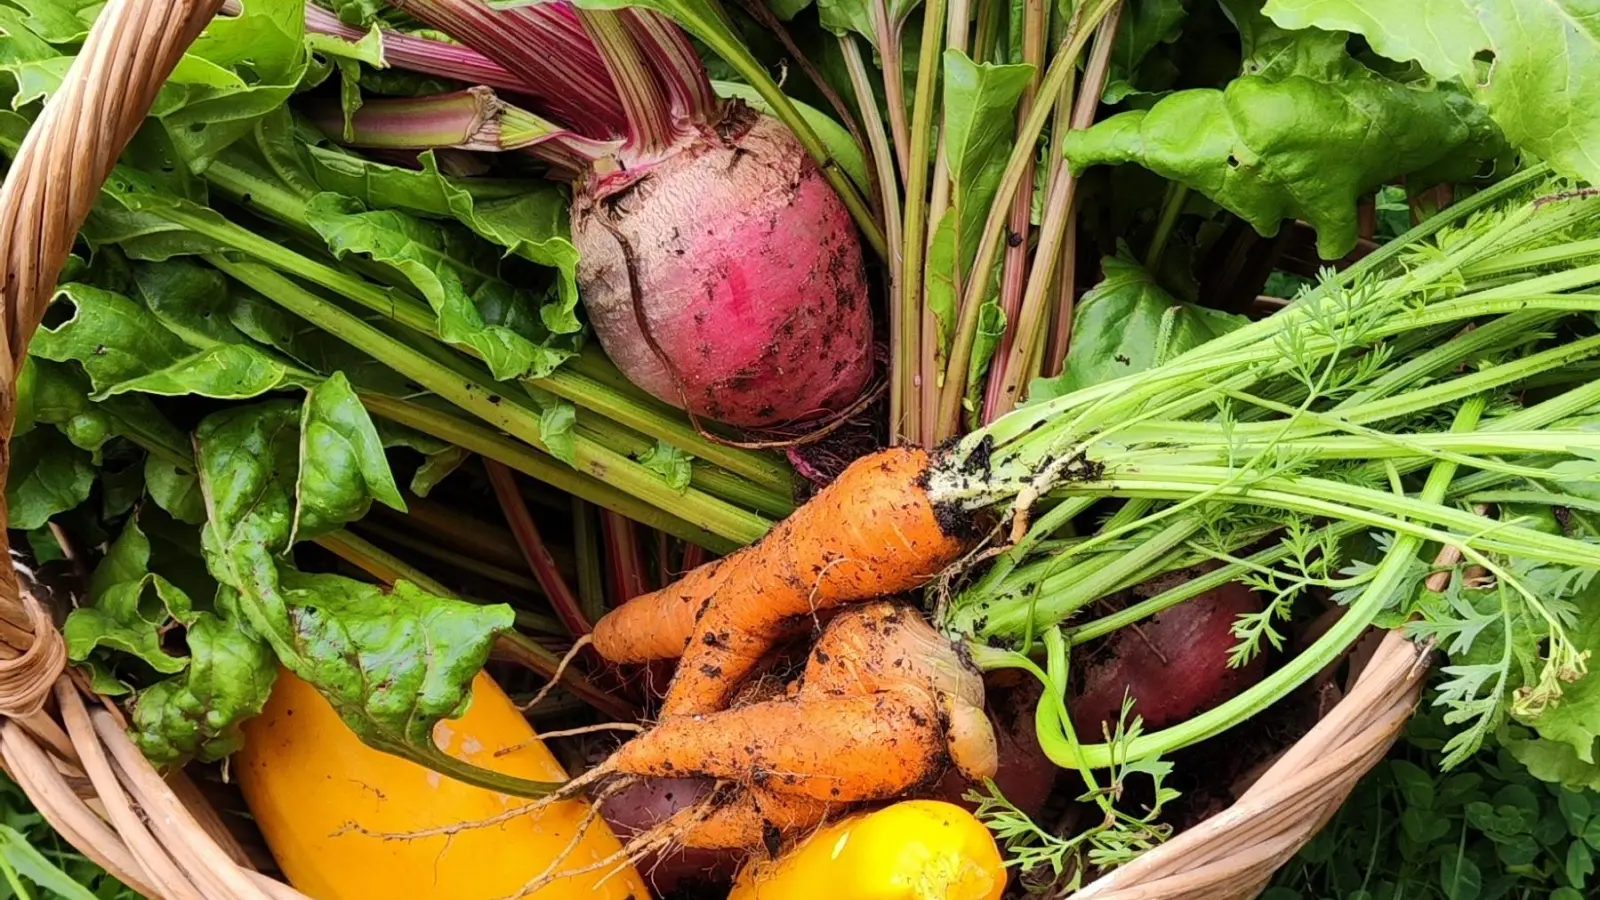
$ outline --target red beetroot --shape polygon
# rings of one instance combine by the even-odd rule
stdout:
[[[578,278],[589,318],[608,355],[633,382],[664,401],[728,424],[760,427],[810,419],[844,408],[859,395],[871,373],[871,321],[860,245],[848,211],[794,136],[779,122],[730,103],[721,122],[649,168],[584,180],[573,201],[573,238],[580,255]]]
[[[648,779],[633,783],[604,802],[601,810],[602,816],[623,841],[668,819],[673,815],[693,805],[712,790],[714,783],[711,779]],[[715,882],[730,881],[743,855],[739,852],[676,848],[652,856],[641,862],[639,868],[658,896],[670,894],[684,882],[702,881]]]
[[[508,11],[491,10],[478,0],[390,0],[405,11],[467,45],[407,38],[403,65],[479,84],[465,91],[419,99],[371,98],[348,123],[342,111],[324,104],[329,133],[352,145],[394,150],[448,146],[529,153],[550,165],[549,176],[573,181],[572,238],[578,250],[578,291],[602,345],[626,377],[663,401],[734,426],[767,427],[808,421],[845,409],[860,395],[872,372],[872,325],[859,235],[847,207],[799,139],[779,121],[717,98],[691,43],[671,21],[649,9],[595,10],[558,0]],[[337,23],[314,15],[307,27],[344,34]]]
[[[1102,740],[1102,727],[1114,730],[1126,695],[1134,699],[1132,714],[1142,718],[1147,728],[1160,728],[1188,718],[1216,706],[1262,678],[1265,660],[1260,656],[1241,668],[1228,667],[1229,652],[1238,640],[1231,631],[1238,614],[1261,611],[1261,601],[1254,591],[1241,584],[1229,584],[1167,609],[1134,628],[1124,628],[1106,639],[1105,644],[1091,656],[1086,674],[1081,679],[1082,690],[1070,701],[1069,710],[1080,738],[1088,743]]]
[[[1040,812],[1050,795],[1060,770],[1039,745],[1035,729],[1036,706],[1042,693],[1042,686],[1030,679],[1010,688],[1000,688],[991,681],[986,686],[991,724],[996,737],[999,765],[993,780],[1000,793],[1015,806],[1031,816]],[[964,796],[970,791],[985,793],[982,786],[971,782],[952,766],[933,792],[934,797],[973,809],[976,805],[967,801]]]

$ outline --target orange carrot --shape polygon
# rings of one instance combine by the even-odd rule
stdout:
[[[701,716],[672,717],[618,749],[614,763],[619,771],[653,777],[703,776],[726,779],[747,778],[757,786],[773,782],[776,790],[826,800],[852,801],[887,799],[942,773],[946,756],[934,706],[902,691],[851,697],[800,697],[770,701]]]
[[[847,805],[769,790],[753,786],[734,787],[726,797],[714,793],[696,806],[683,810],[673,818],[674,842],[686,848],[712,850],[750,850],[763,847],[769,856],[777,854],[785,835],[804,833],[821,824],[829,817],[847,811]]]
[[[922,586],[960,556],[966,542],[948,531],[920,484],[931,460],[925,451],[902,446],[857,460],[837,479],[756,544],[693,571],[668,588],[638,597],[603,618],[594,631],[595,646],[608,660],[633,662],[684,655],[662,711],[664,716],[709,712],[725,708],[740,681],[795,620],[844,604],[899,593]]]
[[[827,627],[813,649],[802,685],[795,694],[705,715],[670,717],[620,748],[609,763],[619,772],[652,777],[698,776],[741,780],[790,795],[845,802],[888,799],[941,777],[952,758],[971,778],[992,776],[996,755],[994,735],[983,712],[982,678],[913,610],[880,601],[840,613]]]

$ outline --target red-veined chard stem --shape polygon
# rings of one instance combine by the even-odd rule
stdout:
[[[512,93],[529,92],[529,86],[506,68],[469,47],[444,41],[386,29],[382,33],[383,59],[389,66],[449,78],[471,84],[481,84]],[[328,35],[352,42],[361,41],[368,33],[340,21],[334,13],[308,1],[305,6],[305,23],[308,33]],[[224,11],[238,12],[237,0],[229,0],[224,5]]]
[[[876,173],[888,249],[887,260],[889,276],[888,295],[891,299],[897,297],[898,286],[904,274],[903,258],[902,205],[895,155],[879,111],[870,73],[855,35],[843,35],[839,40],[859,109]]]
[[[584,138],[498,98],[490,88],[478,86],[463,91],[415,98],[385,98],[368,100],[347,120],[336,104],[312,104],[307,113],[317,126],[346,145],[384,150],[422,150],[445,147],[481,151],[522,151],[544,160],[569,180],[588,170],[594,161],[617,154],[618,143]]]
[[[1033,192],[1037,164],[1030,158],[1012,206],[1003,265],[999,304],[1007,327],[997,347],[988,374],[987,390],[981,410],[982,421],[986,424],[996,416],[1003,383],[1003,371],[997,363],[1008,356],[1017,334],[1017,316],[1021,306],[1027,273]],[[1047,10],[1044,0],[1025,0],[1023,12],[1022,61],[1034,67],[1034,74],[1019,103],[1017,121],[1019,129],[1024,125],[1032,108],[1043,72],[1047,25]]]
[[[658,531],[654,533],[656,548],[657,585],[666,586],[675,580],[671,565],[672,542],[666,534]]]
[[[1072,202],[1063,240],[1061,260],[1057,268],[1057,282],[1053,297],[1055,311],[1049,339],[1047,358],[1042,368],[1044,373],[1052,376],[1061,373],[1070,347],[1076,298],[1078,200],[1075,195]],[[1076,74],[1068,78],[1057,101],[1052,126],[1047,185],[1057,178],[1059,169],[1066,164],[1063,148],[1065,136],[1070,131],[1076,86]],[[1073,10],[1075,22],[1080,10]]]
[[[601,519],[611,582],[611,590],[615,606],[619,606],[650,590],[645,575],[646,566],[636,530],[629,519],[607,511]]]
[[[1014,340],[1004,362],[1004,377],[997,396],[993,419],[1015,408],[1035,364],[1032,357],[1039,345],[1037,333],[1047,311],[1045,301],[1055,285],[1055,268],[1075,197],[1078,180],[1067,166],[1061,166],[1050,187],[1040,231],[1039,243],[1015,328],[1011,330]],[[1104,89],[1122,8],[1119,3],[1099,24],[1092,53],[1086,67],[1082,86],[1075,105],[1071,125],[1073,130],[1085,129],[1092,124]]]
[[[888,0],[871,0],[869,6],[873,26],[877,39],[875,43],[882,61],[883,80],[896,164],[902,181],[909,181],[910,128],[907,115],[902,54],[902,35],[904,22],[891,20],[888,9]]]
[[[390,0],[392,5],[461,41],[510,72],[520,84],[519,90],[537,98],[547,114],[565,126],[591,138],[610,138],[625,135],[628,122],[626,112],[600,53],[577,20],[573,10],[566,3],[547,3],[505,10],[493,10],[479,0]]]
[[[685,573],[693,570],[708,561],[709,553],[705,548],[691,543],[685,543],[682,565],[682,569]]]
[[[592,624],[584,614],[579,599],[558,569],[553,556],[547,547],[517,484],[515,476],[509,467],[489,459],[483,461],[492,487],[506,520],[522,551],[525,560],[554,612],[568,632],[575,638],[591,632]]]
[[[1093,29],[1120,0],[1105,0],[1085,15],[1078,28],[1069,30],[1061,49],[1052,60],[1041,87],[1044,102],[1037,103],[1021,129],[984,225],[978,249],[959,308],[957,326],[941,389],[938,433],[942,438],[954,435],[957,431],[966,385],[966,374],[976,332],[983,291],[995,264],[1002,232],[1025,169],[1032,159],[1037,141],[1062,89]]]
[[[622,11],[621,17],[628,31],[641,50],[655,74],[662,82],[676,118],[685,123],[708,123],[716,121],[720,110],[720,102],[713,91],[703,64],[684,32],[668,19],[653,11],[641,7]]]
[[[661,85],[646,62],[640,45],[634,41],[625,23],[625,11],[578,9],[576,14],[601,56],[616,88],[628,121],[627,149],[644,156],[659,153],[672,145],[675,133],[668,104]]]

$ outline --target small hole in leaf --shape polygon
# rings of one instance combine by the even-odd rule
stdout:
[[[59,297],[48,306],[40,326],[50,331],[54,331],[67,324],[75,318],[78,310],[76,303],[64,295]]]
[[[1238,158],[1231,154],[1227,157],[1226,163],[1227,162],[1228,167],[1237,169],[1241,164]]]
[[[1491,80],[1493,69],[1497,59],[1496,53],[1492,50],[1487,48],[1478,51],[1472,56],[1477,72],[1477,87],[1487,87]]]
[[[207,127],[206,123],[200,122],[195,122],[188,125],[188,130],[192,133],[199,133],[204,131]]]

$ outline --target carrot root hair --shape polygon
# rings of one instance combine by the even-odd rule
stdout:
[[[572,799],[615,773],[613,761],[609,759],[566,783],[556,790],[527,804],[510,808],[489,818],[448,824],[405,832],[386,832],[371,830],[352,820],[336,832],[335,836],[352,833],[394,841],[409,841],[441,836],[451,836],[465,831],[495,827],[524,816],[536,813],[553,803]],[[608,785],[604,796],[609,796],[614,786]],[[621,790],[619,785],[613,789]]]

